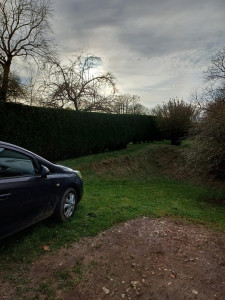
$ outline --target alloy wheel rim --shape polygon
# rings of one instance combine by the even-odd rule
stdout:
[[[75,194],[71,192],[67,194],[65,199],[64,206],[64,215],[68,218],[72,215],[75,207]]]

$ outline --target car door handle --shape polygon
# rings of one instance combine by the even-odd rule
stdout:
[[[9,194],[0,194],[0,202],[2,200],[6,200],[10,195],[11,197],[11,193],[7,193]]]

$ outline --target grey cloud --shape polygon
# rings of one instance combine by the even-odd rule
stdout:
[[[162,96],[162,92],[157,94],[157,84],[171,87],[171,93],[177,79],[174,73],[185,76],[193,74],[193,83],[189,77],[187,81],[191,90],[196,83],[197,71],[200,79],[202,70],[209,62],[211,57],[218,48],[225,45],[225,0],[219,0],[132,0],[55,0],[55,31],[58,42],[62,45],[63,55],[78,52],[82,50],[87,50],[102,57],[108,71],[115,73],[124,92],[136,90],[141,93],[145,101],[150,101],[147,93],[151,90],[151,98],[158,99]],[[151,79],[154,89],[145,89]],[[188,88],[185,85],[184,94]]]

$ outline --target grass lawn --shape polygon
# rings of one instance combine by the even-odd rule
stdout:
[[[158,143],[151,144],[131,145],[127,148],[128,149],[70,160],[59,162],[73,168],[81,169],[84,179],[85,190],[83,199],[80,203],[74,217],[69,222],[62,224],[58,224],[50,219],[40,223],[0,242],[0,275],[13,282],[17,283],[20,277],[20,272],[25,272],[25,265],[43,253],[42,245],[46,245],[52,250],[70,244],[84,236],[88,236],[95,235],[117,223],[142,216],[157,217],[169,217],[202,223],[215,229],[224,230],[225,226],[225,205],[212,203],[211,199],[222,199],[225,195],[225,191],[174,179],[168,176],[163,176],[150,164],[137,164],[135,170],[129,169],[128,165],[134,161],[136,164],[139,157],[145,156],[147,151],[150,155],[151,161],[151,154],[157,152],[162,148],[171,146]],[[110,170],[116,170],[116,166],[122,162],[121,154],[122,156],[130,159],[126,167],[128,167],[126,172],[116,175]],[[104,165],[100,164],[103,159],[105,162],[110,161],[111,165],[100,173],[96,172],[98,168],[102,169]],[[17,268],[17,272],[14,272],[15,268]]]

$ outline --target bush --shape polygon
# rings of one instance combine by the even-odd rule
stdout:
[[[218,178],[225,178],[225,98],[223,99],[218,99],[218,100],[208,104],[201,121],[192,128],[191,132],[191,138],[192,142],[187,152],[188,162],[200,172],[204,175],[212,175]]]
[[[151,141],[157,139],[157,129],[154,117],[149,116],[127,115],[117,115],[97,113],[78,112],[70,110],[54,109],[48,108],[32,107],[19,104],[7,103],[0,105],[0,140],[16,144],[28,149],[40,155],[52,160],[57,160],[74,157],[111,150],[124,148],[130,142],[142,142]]]
[[[182,100],[177,99],[173,99],[161,105],[159,105],[153,110],[153,114],[157,117],[158,124],[162,134],[162,138],[166,139],[170,139],[172,145],[180,145],[182,139],[186,137],[190,126],[192,121],[196,118],[197,112],[195,108],[190,104],[186,103]]]
[[[201,114],[202,118],[191,131],[191,135],[192,141],[191,146],[187,153],[187,156],[189,163],[196,167],[198,171],[205,175],[212,175],[217,178],[225,178],[225,64],[224,66],[225,58],[225,46],[215,54],[211,59],[211,64],[204,76],[208,84],[203,89],[202,95],[196,99],[202,110]]]

